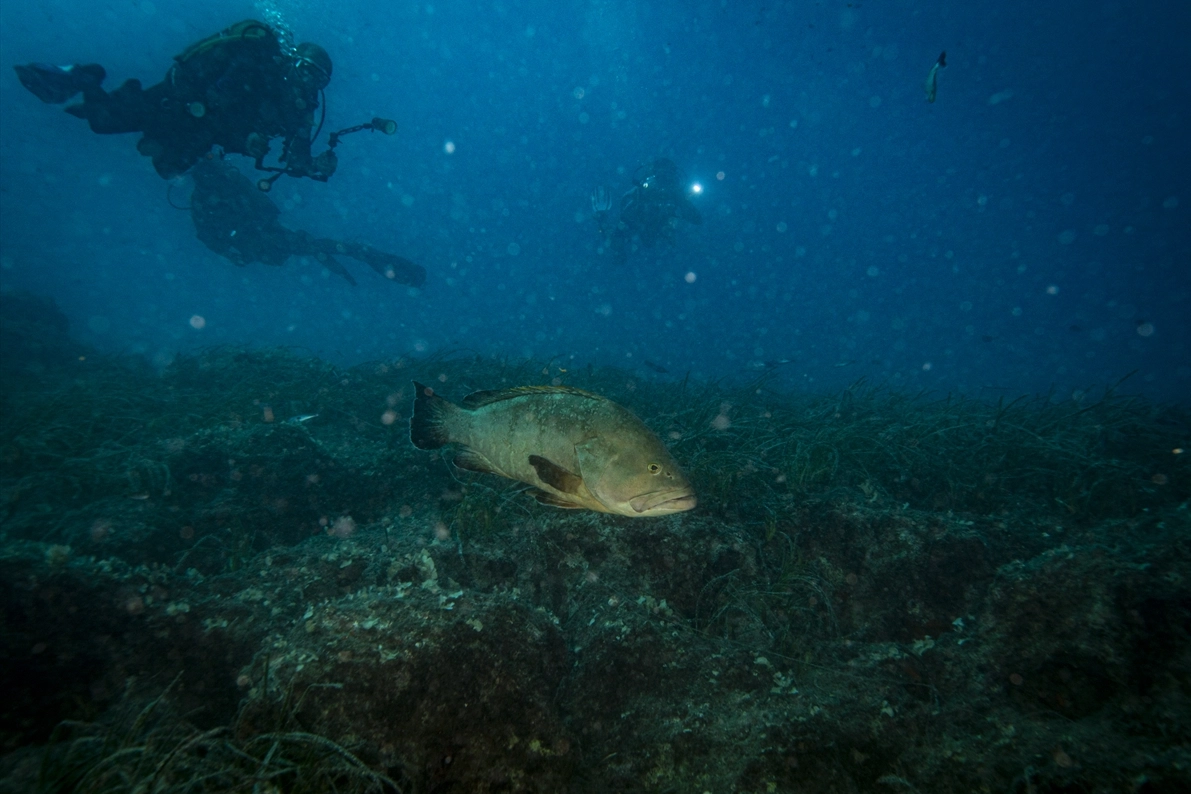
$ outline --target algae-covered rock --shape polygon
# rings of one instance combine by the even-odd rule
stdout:
[[[458,392],[536,383],[544,368],[470,359],[385,362],[346,370],[272,351],[210,351],[157,374],[99,362],[85,380],[3,394],[10,410],[0,415],[0,590],[6,607],[0,677],[29,684],[5,703],[3,726],[13,791],[31,753],[84,760],[102,737],[134,737],[201,778],[217,764],[229,780],[249,780],[274,762],[288,764],[280,787],[342,785],[344,791],[954,792],[1183,791],[1191,768],[1191,523],[1182,413],[1129,402],[983,404],[950,400],[928,405],[872,390],[818,398],[641,384],[614,372],[570,372],[573,384],[623,401],[669,441],[700,496],[699,510],[655,520],[559,511],[409,446],[403,419],[410,380],[458,384]],[[158,717],[122,728],[146,701]]]

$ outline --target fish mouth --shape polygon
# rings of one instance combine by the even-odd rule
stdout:
[[[636,512],[640,514],[665,514],[688,511],[697,506],[698,501],[696,495],[688,490],[680,490],[645,494],[630,500],[629,505]]]

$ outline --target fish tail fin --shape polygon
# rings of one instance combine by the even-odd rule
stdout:
[[[415,381],[415,398],[413,414],[410,421],[410,438],[415,447],[425,450],[440,448],[451,441],[446,425],[446,420],[452,410],[456,408],[452,403],[434,393],[433,389]]]

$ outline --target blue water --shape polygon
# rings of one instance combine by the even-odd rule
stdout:
[[[628,2],[624,0],[392,3],[363,0],[275,3],[43,0],[0,5],[0,287],[54,297],[83,341],[167,364],[176,351],[220,343],[297,346],[343,363],[460,348],[491,354],[617,364],[656,377],[646,360],[676,375],[745,377],[778,359],[781,382],[792,389],[830,389],[864,376],[899,387],[992,396],[1051,390],[1061,399],[1133,374],[1126,387],[1157,399],[1185,399],[1191,384],[1191,156],[1191,4],[1183,2]],[[103,136],[23,90],[9,66],[30,61],[103,63],[111,90],[129,76],[156,83],[186,45],[250,16],[274,22],[326,47],[335,63],[325,131],[387,115],[401,124],[395,137],[361,132],[339,145],[340,169],[328,184],[283,178],[272,193],[288,226],[385,248],[424,264],[430,276],[422,291],[393,285],[350,259],[356,288],[307,261],[238,268],[200,245],[188,215],[167,203],[167,185],[135,150],[136,135]],[[680,230],[676,244],[634,254],[622,268],[602,248],[587,196],[597,184],[621,193],[638,163],[662,154],[706,188],[696,199],[705,223]],[[948,52],[935,103],[926,103],[922,83],[941,49]],[[190,185],[184,177],[170,192],[184,206]]]

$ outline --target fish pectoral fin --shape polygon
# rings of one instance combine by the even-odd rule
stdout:
[[[495,474],[501,476],[507,476],[502,472],[484,456],[469,447],[463,447],[457,451],[453,459],[454,465],[459,468],[475,472]]]
[[[546,458],[532,454],[528,460],[535,470],[539,478],[545,483],[561,492],[569,494],[578,494],[583,485],[583,481],[581,477],[559,466]]]
[[[583,506],[576,503],[564,500],[562,497],[536,488],[530,488],[527,492],[536,499],[539,503],[564,509],[582,509]]]

